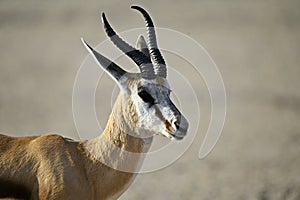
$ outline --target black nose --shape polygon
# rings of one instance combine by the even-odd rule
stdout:
[[[176,121],[175,120],[174,124],[177,130],[180,128],[180,122]]]

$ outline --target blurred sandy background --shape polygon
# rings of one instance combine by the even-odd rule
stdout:
[[[140,4],[151,13],[156,25],[177,30],[195,39],[207,49],[219,67],[225,82],[228,99],[228,109],[226,123],[220,140],[211,154],[204,160],[197,160],[198,151],[208,125],[201,126],[197,139],[189,150],[173,165],[157,172],[138,176],[137,180],[120,199],[128,199],[224,199],[228,200],[245,199],[272,200],[300,199],[300,65],[300,11],[300,2],[295,0],[241,1],[236,0],[222,1],[213,0],[207,1],[99,1],[38,1],[28,0],[24,1],[2,0],[0,4],[0,131],[12,135],[34,135],[55,132],[78,139],[72,116],[72,88],[78,68],[87,54],[79,39],[83,35],[93,46],[106,38],[102,28],[99,15],[100,11],[105,11],[116,30],[121,31],[144,26],[143,20],[140,15],[130,9],[130,4]],[[204,110],[204,123],[209,117],[209,112]],[[110,107],[102,114],[107,117]],[[207,102],[207,97],[203,97],[203,102]],[[203,86],[199,86],[200,95]]]

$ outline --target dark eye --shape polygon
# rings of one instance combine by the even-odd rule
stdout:
[[[143,91],[138,92],[139,97],[145,102],[150,104],[153,105],[155,101],[153,97],[147,92],[145,90],[141,90]]]

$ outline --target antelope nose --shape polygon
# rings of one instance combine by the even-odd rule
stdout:
[[[177,130],[180,128],[180,122],[178,121],[174,121],[173,123]]]
[[[181,115],[180,119],[178,119],[173,122],[174,126],[175,128],[176,126],[176,130],[183,132],[187,132],[188,127],[189,125],[188,126],[188,121],[182,116]]]

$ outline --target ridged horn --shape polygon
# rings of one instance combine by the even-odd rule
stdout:
[[[102,23],[103,21],[105,31],[112,42],[123,52],[137,64],[141,72],[141,76],[146,79],[153,79],[155,78],[155,74],[153,66],[151,62],[151,59],[149,58],[141,52],[130,45],[117,35],[116,33],[110,25],[104,13],[102,13]]]
[[[155,30],[153,22],[150,16],[147,12],[147,11],[142,8],[138,6],[131,6],[131,8],[140,11],[143,16],[146,22],[147,31],[148,35],[148,45],[150,54],[154,62],[154,70],[156,75],[166,78],[167,74],[167,71],[165,61],[161,53],[158,48],[157,43]]]
[[[127,72],[120,67],[116,64],[104,56],[99,53],[93,48],[82,38],[81,39],[81,40],[84,45],[89,52],[100,66],[102,67],[118,81],[124,76]]]

